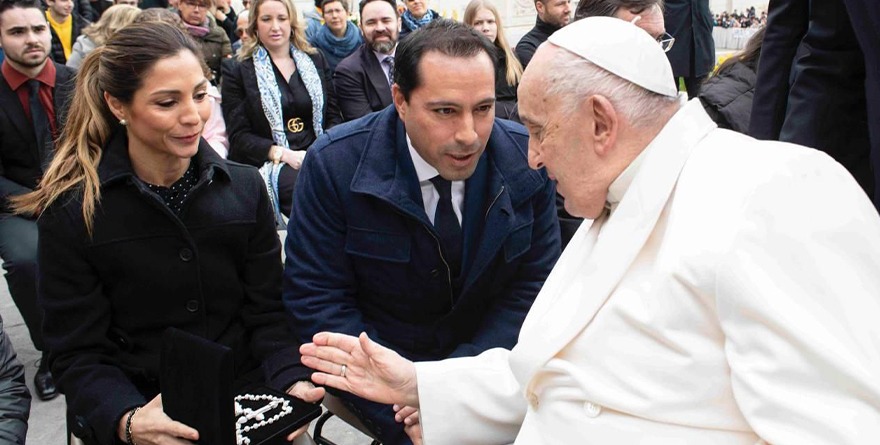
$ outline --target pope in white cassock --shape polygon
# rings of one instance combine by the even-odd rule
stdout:
[[[420,421],[410,418],[411,428],[420,428],[424,444],[706,444],[717,445],[776,444],[863,444],[880,442],[880,218],[849,172],[822,152],[789,144],[760,141],[716,127],[696,100],[681,104],[665,53],[643,30],[618,19],[597,17],[577,21],[554,34],[537,52],[522,79],[519,94],[521,118],[530,132],[529,163],[555,177],[569,213],[593,219],[584,223],[566,249],[532,307],[513,351],[494,349],[475,357],[413,364],[367,339],[322,333],[302,348],[304,363],[318,370],[313,381],[376,400],[420,409]]]

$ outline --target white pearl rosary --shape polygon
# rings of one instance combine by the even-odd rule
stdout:
[[[250,445],[251,439],[244,434],[275,422],[293,411],[289,401],[282,398],[266,394],[252,395],[254,394],[243,394],[235,397],[236,435],[237,441],[237,445]],[[260,400],[268,402],[264,405],[256,409],[249,408],[242,406],[241,401],[259,402]],[[281,408],[279,412],[273,416],[267,417],[267,413],[277,408]],[[252,420],[256,420],[257,423],[245,425]]]

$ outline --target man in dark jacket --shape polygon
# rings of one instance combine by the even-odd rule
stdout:
[[[341,61],[334,72],[334,82],[337,94],[341,99],[339,105],[345,121],[356,119],[372,112],[384,109],[392,103],[391,92],[391,76],[398,39],[400,23],[393,0],[362,0],[360,6],[361,28],[365,42],[351,55]]]
[[[749,135],[759,139],[778,140],[803,145],[824,151],[844,166],[856,179],[869,196],[874,196],[875,184],[871,167],[865,82],[866,78],[865,59],[843,0],[772,0],[769,5],[768,23],[758,70],[749,131]]]
[[[571,19],[571,15],[570,0],[535,0],[534,4],[537,13],[536,24],[530,31],[523,36],[515,48],[515,52],[523,67],[526,67],[537,49],[551,34],[569,23]]]
[[[283,298],[301,340],[308,341],[318,332],[369,333],[372,338],[413,360],[431,360],[476,355],[490,348],[514,346],[524,318],[560,252],[559,230],[554,203],[555,187],[544,172],[530,170],[527,164],[527,134],[521,125],[494,118],[494,45],[468,26],[444,19],[425,25],[400,43],[392,93],[395,106],[334,128],[315,142],[307,156],[297,184],[286,245],[287,254]],[[347,394],[341,395],[386,445],[409,443],[402,424],[395,423],[391,406],[378,405]]]
[[[675,43],[667,53],[675,78],[683,77],[689,98],[694,98],[698,96],[701,84],[714,67],[715,63],[715,53],[714,40],[712,34],[712,15],[709,9],[708,0],[664,0],[664,18],[666,31],[675,38]]]
[[[60,63],[54,63],[48,58],[51,41],[49,25],[39,0],[17,0],[0,4],[0,43],[6,52],[0,83],[0,198],[3,202],[0,217],[0,251],[10,293],[24,319],[35,347],[45,353],[34,380],[37,397],[43,400],[54,398],[58,393],[48,368],[41,327],[43,317],[41,308],[37,304],[36,281],[37,227],[34,220],[8,214],[8,198],[30,192],[36,187],[54,153],[53,139],[60,132],[72,93],[74,71]]]

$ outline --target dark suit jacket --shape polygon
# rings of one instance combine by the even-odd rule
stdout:
[[[344,121],[354,120],[367,114],[384,109],[392,103],[391,90],[387,78],[374,53],[368,44],[363,44],[353,53],[339,63],[334,74],[334,83],[338,96],[345,99],[339,103]]]
[[[274,144],[271,133],[271,129],[262,107],[262,102],[257,82],[254,64],[252,58],[239,62],[231,58],[222,62],[222,100],[221,104],[230,144],[229,159],[234,161],[261,167],[268,159],[269,147]],[[332,83],[332,77],[329,67],[319,51],[310,55],[321,78],[324,95],[324,117],[323,126],[326,130],[342,121],[337,104],[335,90]]]
[[[873,195],[874,181],[870,166],[865,91],[865,67],[864,58],[855,35],[843,0],[780,0],[772,3],[758,72],[749,133],[759,139],[776,139],[823,150],[847,168],[869,195]]]
[[[530,170],[526,158],[528,137],[523,126],[498,118],[474,174],[466,181],[462,223],[464,239],[460,291],[456,291],[438,247],[438,235],[426,212],[402,123],[394,107],[339,126],[317,140],[306,158],[296,186],[285,249],[287,254],[283,292],[284,304],[293,316],[299,338],[310,339],[316,332],[329,331],[357,335],[362,331],[411,360],[431,360],[475,355],[494,347],[511,348],[515,343],[523,320],[560,253],[559,229],[554,203],[555,187],[544,171]],[[403,429],[389,416],[372,418],[386,432]]]
[[[853,30],[861,46],[865,62],[867,110],[871,149],[871,155],[874,174],[874,184],[880,184],[880,4],[875,0],[844,0],[848,11]],[[880,211],[880,193],[875,193],[874,199],[875,207]]]
[[[712,15],[709,9],[708,0],[665,0],[664,5],[664,16],[666,31],[676,39],[672,49],[667,53],[675,77],[703,77],[711,71],[715,64],[715,53],[714,40],[712,36]]]
[[[38,183],[54,152],[53,147],[38,148],[32,123],[27,118],[17,95],[4,78],[0,83],[0,196],[5,205],[6,198],[13,195],[19,195],[32,191]],[[63,128],[69,104],[72,97],[74,85],[73,79],[76,71],[56,62],[56,85],[54,91],[54,107],[58,132]]]

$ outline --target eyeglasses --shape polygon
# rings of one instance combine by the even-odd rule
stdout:
[[[660,45],[662,50],[665,52],[669,52],[672,48],[675,42],[675,38],[667,32],[665,32],[660,36],[655,39]]]
[[[660,46],[664,52],[669,52],[673,46],[675,41],[675,38],[667,32],[664,31],[662,34],[655,39]],[[637,26],[637,22],[642,19],[642,15],[637,15],[629,22]]]
[[[246,29],[244,28],[237,28],[235,31],[236,35],[240,37],[241,37],[246,34]]]

